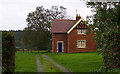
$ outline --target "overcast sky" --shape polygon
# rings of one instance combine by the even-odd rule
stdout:
[[[81,15],[81,17],[85,19],[86,21],[86,16],[91,14],[91,10],[88,8],[87,7],[85,3],[87,3],[79,0],[0,0],[0,30],[16,30],[20,29],[18,30],[23,30],[27,25],[26,21],[27,15],[30,11],[31,12],[35,10],[37,6],[43,6],[45,8],[50,8],[52,5],[63,6],[66,8],[67,8],[67,12],[70,17],[73,17],[74,20],[76,16],[76,10],[77,8],[77,13]]]

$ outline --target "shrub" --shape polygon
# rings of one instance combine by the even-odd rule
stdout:
[[[14,34],[11,32],[3,31],[2,34],[2,73],[6,73],[5,74],[9,72],[14,73],[15,65],[15,41]]]

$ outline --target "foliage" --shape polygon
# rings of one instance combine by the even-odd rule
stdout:
[[[59,6],[52,6],[51,9],[46,9],[42,7],[44,6],[39,6],[41,7],[37,7],[35,11],[28,14],[26,21],[27,21],[28,25],[29,26],[25,28],[23,32],[23,38],[22,40],[26,48],[37,49],[50,49],[51,47],[51,43],[50,38],[51,40],[51,33],[50,35],[51,29],[51,20],[54,19],[64,19],[66,16],[66,8],[62,7],[64,6],[57,7]]]
[[[36,50],[35,49],[39,50],[37,49],[48,49],[49,42],[49,38],[48,35],[41,30],[36,31],[30,30],[29,30],[26,28],[23,33],[23,45],[21,45],[25,48],[32,49]],[[26,31],[26,29],[27,29],[27,30]]]
[[[102,66],[102,59],[101,61],[102,57],[101,55],[97,55],[97,53],[95,52],[91,52],[89,53],[68,53],[70,54],[62,53],[54,53],[56,54],[50,53],[46,53],[47,57],[48,56],[59,64],[63,66],[71,72],[89,72],[94,69],[100,69],[98,68]]]
[[[8,32],[13,32],[15,36],[16,45],[17,47],[21,47],[22,45],[21,38],[22,40],[22,35],[23,31],[21,30],[11,30]]]
[[[120,68],[120,48],[119,50],[120,46],[120,38],[119,40],[120,34],[120,13],[119,15],[120,11],[120,2],[116,3],[110,2],[89,2],[88,1],[87,6],[93,9],[92,12],[93,10],[93,17],[92,15],[93,22],[94,23],[90,25],[90,29],[91,28],[93,33],[95,34],[94,39],[96,43],[98,48],[101,49],[98,51],[102,52],[103,58],[103,64],[106,69],[119,68]],[[90,18],[89,19],[90,21]]]
[[[0,29],[0,74],[2,71],[2,31]]]
[[[14,34],[11,32],[4,31],[3,33],[2,31],[2,71],[3,73],[10,72],[14,72],[14,67],[15,67],[14,63],[15,59],[15,41]]]
[[[59,6],[52,6],[51,9],[46,9],[42,7],[44,6],[39,6],[41,7],[36,7],[36,10],[33,12],[29,13],[27,19],[26,20],[28,23],[28,27],[30,27],[34,30],[36,30],[40,29],[46,31],[50,31],[51,29],[51,25],[50,24],[52,19],[64,19],[66,16],[65,17],[66,13],[66,8],[62,7],[64,6],[57,7]]]

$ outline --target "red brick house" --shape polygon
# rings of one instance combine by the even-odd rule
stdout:
[[[91,33],[87,34],[85,33],[89,30],[87,30],[87,25],[85,24],[83,24],[84,18],[83,20],[80,16],[76,16],[76,20],[60,20],[56,19],[52,20],[51,26],[52,28],[51,32],[52,34],[52,52],[54,53],[63,52],[67,53],[78,52],[90,52],[95,51],[96,47],[96,45],[94,41],[93,40],[93,36],[95,36]]]

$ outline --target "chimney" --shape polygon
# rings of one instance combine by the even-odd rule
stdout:
[[[77,21],[81,18],[80,14],[76,14],[76,21]]]

